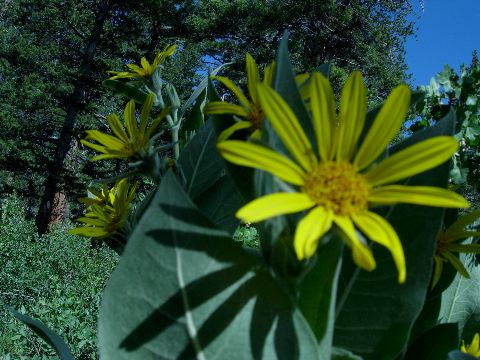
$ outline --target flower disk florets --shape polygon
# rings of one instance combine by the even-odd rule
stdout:
[[[332,211],[337,215],[348,216],[360,213],[368,208],[368,186],[363,176],[355,171],[354,167],[348,163],[338,163],[329,161],[320,163],[308,176],[303,187],[303,191],[314,201],[320,206]]]
[[[254,104],[256,105],[253,105],[249,113],[248,118],[249,122],[252,124],[252,128],[256,130],[261,129],[264,117],[264,113],[260,105],[258,104]]]

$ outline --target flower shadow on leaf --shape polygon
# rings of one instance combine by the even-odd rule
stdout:
[[[281,359],[295,359],[316,357],[316,343],[305,321],[296,309],[290,297],[268,271],[261,260],[243,249],[212,224],[195,206],[181,188],[171,172],[164,178],[156,196],[130,240],[120,265],[107,288],[101,329],[105,328],[102,340],[110,356],[126,355],[130,358],[144,358],[145,354],[161,354],[180,359],[194,358],[201,352],[207,357],[230,353],[241,347],[247,351],[237,354],[239,359],[255,359],[273,357]],[[131,308],[132,312],[123,324],[119,324],[116,308],[110,306],[112,300],[119,296],[123,299],[122,309]],[[128,266],[131,259],[134,269]],[[173,333],[180,335],[172,338]],[[148,280],[158,279],[153,283]]]

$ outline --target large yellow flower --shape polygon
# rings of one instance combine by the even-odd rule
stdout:
[[[150,93],[147,97],[140,114],[140,122],[138,126],[135,113],[135,101],[131,100],[127,104],[124,111],[125,127],[121,124],[120,120],[116,114],[111,114],[106,118],[113,135],[106,134],[97,130],[86,130],[87,135],[86,139],[90,139],[100,143],[98,144],[81,139],[81,143],[103,154],[92,157],[92,161],[110,158],[139,158],[142,151],[146,151],[150,145],[150,142],[155,131],[163,119],[169,113],[167,108],[149,125],[149,119],[153,103],[154,94]]]
[[[130,187],[129,183],[123,178],[111,189],[106,188],[106,192],[102,191],[101,196],[96,198],[87,209],[86,216],[76,220],[80,222],[83,222],[86,226],[73,229],[68,232],[71,234],[100,239],[111,236],[123,230],[125,225],[125,220],[131,203],[135,196],[136,185]]]
[[[459,258],[455,253],[461,253],[480,254],[480,244],[461,244],[462,241],[470,237],[480,237],[480,232],[471,230],[464,229],[469,225],[470,225],[480,217],[480,210],[476,210],[467,215],[461,217],[447,229],[439,233],[437,237],[437,245],[434,258],[435,262],[435,269],[431,287],[433,288],[439,282],[443,269],[443,263],[448,261],[462,276],[468,279],[470,276],[467,270]]]
[[[462,341],[461,351],[464,353],[471,355],[475,357],[480,358],[480,337],[478,333],[476,333],[473,339],[471,344],[466,346],[465,345],[464,341]]]
[[[390,251],[398,271],[398,279],[401,284],[406,280],[406,267],[402,245],[394,229],[384,218],[369,210],[370,206],[406,203],[444,207],[469,207],[468,202],[458,194],[441,188],[421,186],[406,186],[393,183],[435,167],[448,160],[457,149],[458,145],[455,139],[449,136],[440,136],[423,141],[393,155],[377,164],[373,164],[401,127],[409,106],[410,92],[406,85],[401,85],[394,89],[381,109],[362,143],[358,144],[365,120],[367,103],[365,86],[360,72],[353,72],[342,91],[338,121],[336,115],[333,91],[328,80],[318,73],[313,73],[309,87],[313,122],[318,153],[314,153],[313,148],[292,110],[276,92],[267,86],[259,85],[258,92],[260,102],[270,123],[288,150],[292,159],[261,145],[232,140],[219,143],[217,147],[225,159],[236,164],[264,170],[293,185],[290,192],[281,192],[267,195],[254,200],[238,210],[237,217],[246,222],[257,222],[279,215],[309,210],[297,226],[294,238],[294,248],[299,261],[310,257],[316,252],[319,240],[334,224],[346,235],[347,245],[351,246],[353,259],[358,266],[369,271],[375,269],[376,262],[363,237],[356,232],[355,227],[369,239],[382,245]]]
[[[141,67],[135,64],[127,64],[127,67],[132,71],[123,72],[109,71],[107,72],[111,74],[115,74],[109,79],[112,80],[124,78],[144,78],[148,79],[152,76],[156,68],[160,65],[169,57],[175,52],[177,45],[168,45],[162,52],[158,52],[152,64],[144,57],[141,58]]]
[[[222,141],[227,139],[235,132],[242,129],[252,129],[252,137],[259,137],[264,117],[264,113],[259,101],[257,87],[261,82],[259,69],[255,61],[251,55],[247,52],[246,57],[247,87],[251,101],[249,101],[242,91],[228,78],[220,76],[211,77],[220,82],[233,93],[241,105],[232,104],[221,101],[213,101],[207,104],[204,109],[204,114],[230,114],[240,118],[236,123],[223,131],[218,137],[218,141]],[[272,84],[275,64],[272,63],[265,68],[263,83],[270,85]]]

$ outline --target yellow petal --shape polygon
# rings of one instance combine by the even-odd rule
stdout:
[[[362,144],[355,158],[354,163],[359,169],[363,169],[372,163],[384,150],[400,129],[403,123],[408,110],[410,99],[410,90],[407,85],[402,84],[396,87],[388,97],[375,119]]]
[[[247,85],[250,97],[254,103],[258,103],[257,85],[260,81],[260,76],[258,67],[255,61],[251,55],[247,51],[246,56],[246,63],[247,81]]]
[[[129,157],[128,154],[114,154],[108,153],[110,154],[105,154],[97,155],[91,158],[90,161],[93,161],[91,162],[107,159],[121,158],[125,158]]]
[[[137,74],[141,75],[145,72],[144,71],[142,68],[135,64],[127,64],[127,67],[136,73],[139,73]]]
[[[406,279],[406,267],[404,254],[402,245],[398,236],[392,226],[383,218],[375,213],[366,211],[366,212],[352,216],[354,222],[363,233],[371,240],[380,244],[389,250],[395,263],[398,273],[398,283],[404,283]]]
[[[448,260],[455,269],[464,277],[468,279],[470,278],[468,271],[458,257],[454,255],[448,251],[443,251],[441,255]]]
[[[152,66],[154,69],[161,64],[169,57],[174,53],[177,47],[177,45],[169,45],[165,47],[163,51],[157,53]]]
[[[218,80],[220,82],[232,92],[238,100],[242,106],[248,109],[252,106],[250,102],[245,96],[241,90],[229,79],[225,77],[219,76],[215,76],[211,78],[214,80]]]
[[[135,114],[135,102],[134,100],[130,100],[127,104],[124,111],[124,119],[127,131],[131,139],[136,139],[137,137],[138,130],[137,129],[137,124]]]
[[[145,135],[145,139],[150,139],[152,135],[157,128],[161,123],[164,118],[168,115],[171,109],[169,108],[171,107],[166,107],[168,108],[163,109],[161,113],[156,117],[152,123],[148,128],[146,131]]]
[[[140,128],[139,132],[140,134],[144,134],[147,126],[152,108],[155,95],[153,93],[149,93],[143,105],[140,115]]]
[[[260,169],[266,171],[292,184],[302,186],[306,175],[300,167],[287,158],[270,149],[260,145],[234,140],[229,140],[217,144],[217,148],[226,160],[235,164]]]
[[[405,203],[428,206],[452,208],[469,208],[469,202],[460,195],[452,191],[436,187],[422,186],[388,185],[372,189],[368,197],[369,202],[377,204],[387,205],[391,205],[399,203]]]
[[[480,210],[475,210],[466,215],[462,216],[459,217],[445,232],[445,236],[448,238],[455,237],[455,234],[459,232],[463,232],[465,227],[471,224],[477,220],[480,216]],[[456,238],[459,239],[461,238]]]
[[[111,135],[106,134],[101,132],[97,130],[90,130],[86,131],[87,135],[87,138],[94,140],[105,146],[106,148],[110,149],[119,150],[119,151],[123,149],[124,145],[124,143],[119,139]],[[93,148],[92,146],[86,144],[86,142],[83,142],[84,144]]]
[[[317,249],[320,238],[331,228],[333,216],[331,211],[326,211],[324,208],[317,206],[308,213],[298,224],[295,232],[294,247],[298,260],[301,260],[309,258],[314,255]]]
[[[317,162],[310,143],[295,115],[286,102],[273,89],[261,83],[258,87],[258,92],[261,105],[270,123],[282,141],[296,161],[307,171],[311,171]]]
[[[322,160],[331,160],[333,156],[332,145],[333,130],[336,126],[335,103],[333,90],[329,82],[324,76],[319,73],[313,73],[309,87],[310,91],[310,101],[318,149]]]
[[[108,151],[105,146],[102,146],[97,144],[91,143],[83,139],[79,141],[84,145],[91,148],[96,151],[104,153],[107,153]]]
[[[444,238],[446,242],[454,242],[458,240],[465,239],[469,237],[480,237],[480,232],[476,231],[470,231],[460,230],[455,232],[449,233],[447,235],[446,231],[444,234]]]
[[[448,251],[453,252],[461,253],[476,254],[480,254],[480,244],[449,244],[447,247]]]
[[[203,110],[205,114],[209,115],[212,114],[227,114],[236,115],[243,118],[248,118],[248,112],[241,106],[224,102],[218,101],[208,102]]]
[[[366,244],[364,244],[357,236],[353,224],[349,218],[345,217],[338,216],[334,216],[333,220],[335,223],[342,231],[345,235],[345,240],[347,241],[347,245],[352,249],[352,256],[355,263],[361,268],[367,271],[373,271],[376,267],[376,263],[371,251]]]
[[[150,64],[146,58],[144,57],[142,57],[141,60],[141,64],[143,69],[148,71],[149,69],[150,71]]]
[[[381,162],[376,166],[364,175],[371,186],[376,186],[395,182],[423,172],[433,168],[449,160],[458,148],[458,144],[454,137],[448,136],[439,136],[422,141],[396,153]]]
[[[218,142],[222,142],[226,140],[236,131],[252,127],[252,123],[248,121],[240,121],[231,126],[227,128],[219,135],[217,140]]]
[[[440,279],[443,271],[443,261],[440,257],[436,256],[434,258],[435,265],[434,263],[434,272],[432,280],[431,289],[433,289],[436,285]]]
[[[295,76],[295,81],[298,87],[300,87],[303,85],[305,85],[306,81],[310,78],[310,74],[308,73],[303,73]]]
[[[110,128],[115,135],[124,142],[128,142],[128,137],[126,133],[124,128],[121,123],[120,120],[116,114],[112,114],[108,116],[107,117],[107,121],[109,125]]]
[[[92,218],[87,217],[84,217],[76,219],[76,221],[85,223],[86,224],[96,226],[102,226],[106,223],[103,220]]]
[[[349,161],[351,158],[364,125],[367,106],[367,101],[366,88],[360,72],[355,71],[349,77],[342,91],[340,103],[340,107],[337,150],[336,156],[338,161]]]
[[[239,209],[236,214],[237,218],[238,218],[245,222],[255,223],[273,217],[286,214],[294,213],[314,207],[315,203],[305,194],[301,193],[276,193],[268,195],[256,199]]]
[[[267,85],[271,86],[273,83],[275,73],[276,63],[277,62],[273,61],[271,63],[266,66],[264,72],[264,76],[263,83],[265,83]]]

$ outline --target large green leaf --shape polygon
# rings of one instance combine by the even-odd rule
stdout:
[[[474,333],[479,331],[480,327],[480,266],[467,266],[471,278],[467,279],[457,274],[454,280],[449,287],[442,293],[442,300],[439,318],[440,322],[455,322],[459,324],[460,333],[465,340],[473,338]],[[472,257],[461,254],[461,260],[465,265],[472,261]]]
[[[233,181],[235,186],[245,201],[250,200],[254,198],[253,173],[253,169],[235,165],[229,162],[225,162],[225,166]],[[224,130],[235,123],[232,115],[219,114],[215,115],[210,115],[209,118],[212,122],[217,136]],[[209,101],[221,101],[221,100],[211,80],[209,82],[207,96]],[[232,136],[234,137],[242,132],[238,132]]]
[[[292,66],[288,52],[288,39],[289,33],[285,32],[283,37],[279,45],[276,61],[274,88],[283,98],[292,109],[296,115],[298,119],[309,139],[315,150],[316,145],[312,122],[301,95],[296,84],[295,77],[295,73]]]
[[[146,212],[130,238],[124,253],[106,288],[101,306],[99,324],[99,337],[100,357],[106,359],[222,359],[318,359],[315,339],[302,315],[295,308],[290,298],[257,257],[247,252],[214,225],[197,209],[170,171],[162,181],[150,208]]]
[[[216,149],[216,136],[211,122],[207,122],[197,133],[195,136],[184,149],[178,161],[182,172],[186,180],[186,190],[190,197],[194,198],[214,184],[224,173],[224,164]]]
[[[315,335],[319,343],[319,352],[326,358],[330,358],[332,350],[333,331],[335,316],[335,307],[338,277],[340,273],[343,244],[342,239],[337,236],[332,236],[328,242],[324,245],[320,246],[313,268],[304,278],[300,288],[299,307]]]
[[[233,234],[239,222],[235,217],[235,211],[244,203],[235,186],[230,175],[226,174],[225,165],[216,148],[216,135],[211,121],[207,121],[205,125],[201,127],[195,136],[188,144],[182,152],[179,161],[182,173],[186,182],[185,188],[190,197],[193,198],[198,207],[217,225]]]
[[[443,213],[443,209],[409,205],[399,205],[386,209],[381,212],[395,228],[402,242],[405,254],[407,270],[407,281],[404,285],[397,284],[397,272],[389,252],[377,245],[372,245],[378,268],[372,272],[365,272],[355,266],[349,256],[345,256],[342,272],[340,278],[334,339],[334,344],[362,355],[367,359],[393,359],[404,350],[413,324],[422,308],[430,282],[432,267],[432,259],[437,235],[441,225]],[[448,117],[435,126],[418,133],[391,149],[393,153],[424,139],[438,135],[453,134],[455,119],[454,113],[450,113]],[[447,163],[405,181],[410,185],[424,185],[444,187],[447,185],[449,164]]]
[[[54,348],[61,360],[75,360],[67,344],[56,333],[41,322],[40,321],[20,313],[12,308],[9,308],[10,313],[16,318],[21,321],[25,324],[50,345]]]
[[[179,113],[179,117],[182,118],[193,103],[197,103],[199,98],[202,99],[202,93],[207,89],[209,81],[209,77],[217,75],[220,70],[227,66],[231,65],[233,63],[226,63],[219,66],[210,72],[208,76],[203,79],[202,80],[195,89],[189,98],[185,102],[180,109]]]

